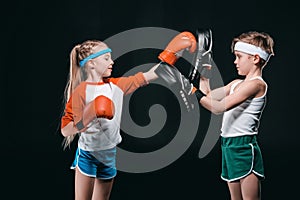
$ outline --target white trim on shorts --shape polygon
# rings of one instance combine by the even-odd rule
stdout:
[[[74,167],[72,166],[69,168],[75,170],[77,168],[81,174],[85,175],[89,177],[95,178],[103,180],[107,180],[111,179],[115,177],[117,173],[116,173],[112,176],[107,178],[97,177],[97,173],[96,175],[88,174],[82,171],[79,166],[78,163],[80,154],[80,150],[81,150],[78,146],[78,155],[76,157],[76,165]]]
[[[78,150],[78,155],[76,157],[76,163],[75,167],[73,167],[71,166],[70,168],[75,170],[77,168],[80,172],[81,173],[84,175],[87,175],[85,176],[96,178],[96,175],[88,174],[82,171],[79,166],[78,163],[81,149],[79,147]]]
[[[241,179],[247,176],[252,172],[257,175],[261,177],[265,177],[261,174],[260,174],[257,172],[253,170],[254,160],[254,148],[253,144],[249,143],[250,147],[251,145],[252,151],[252,162],[251,167],[248,173],[246,173],[246,174],[236,178],[232,179],[227,179],[223,177],[222,176],[221,174],[221,179],[225,180],[223,181],[231,182]]]

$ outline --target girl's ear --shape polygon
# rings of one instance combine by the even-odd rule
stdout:
[[[92,59],[88,61],[87,60],[87,65],[91,68],[89,69],[94,69],[95,67],[95,63]]]

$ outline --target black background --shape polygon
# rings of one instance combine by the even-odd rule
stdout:
[[[262,183],[262,199],[268,200],[281,199],[293,199],[298,196],[299,160],[298,101],[299,83],[298,72],[299,36],[298,25],[299,11],[294,3],[287,1],[276,2],[271,0],[251,1],[220,1],[214,0],[180,1],[176,0],[160,1],[108,1],[94,0],[86,1],[70,0],[56,1],[34,1],[8,2],[1,10],[2,31],[1,76],[2,93],[0,98],[2,107],[1,136],[1,167],[2,181],[1,194],[9,199],[73,199],[74,185],[74,173],[69,168],[72,161],[76,143],[68,150],[62,150],[61,143],[63,138],[59,131],[60,115],[62,111],[63,93],[68,74],[69,52],[74,45],[88,39],[105,39],[126,30],[142,27],[161,27],[179,31],[187,30],[195,33],[196,28],[212,28],[214,40],[214,57],[225,83],[237,77],[230,48],[232,38],[243,32],[251,30],[268,32],[275,39],[275,57],[271,58],[269,65],[264,70],[264,79],[269,83],[268,102],[263,115],[260,130],[259,139],[264,158],[266,178]],[[138,200],[163,199],[230,199],[226,183],[220,179],[220,153],[219,142],[205,158],[199,159],[198,154],[205,131],[206,119],[209,119],[209,113],[201,109],[204,117],[196,138],[189,149],[180,158],[170,165],[158,171],[139,174],[127,173],[119,171],[115,181],[111,196],[111,200],[124,199]],[[132,67],[144,63],[157,62],[158,50],[147,52],[137,52],[115,61],[114,76],[120,76]],[[146,145],[132,144],[133,149],[154,147],[171,138],[170,133],[166,132],[157,139],[139,143]],[[166,101],[165,91],[158,91],[150,87],[137,90],[136,98],[151,96],[151,92]],[[141,119],[141,124],[148,121],[142,117],[146,114],[136,110],[132,114]],[[140,101],[136,100],[137,108],[142,107]],[[116,66],[125,66],[120,70]]]

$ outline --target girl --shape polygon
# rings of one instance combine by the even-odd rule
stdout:
[[[121,142],[120,130],[119,128],[120,124],[123,96],[134,91],[138,88],[147,84],[151,80],[156,79],[156,75],[153,71],[155,67],[144,73],[141,72],[129,77],[113,78],[108,78],[111,74],[114,63],[111,58],[111,50],[105,43],[95,40],[88,40],[73,48],[70,55],[70,76],[65,92],[66,102],[65,111],[61,121],[61,133],[65,136],[64,147],[68,146],[74,138],[77,133],[80,133],[76,155],[71,168],[75,170],[75,195],[76,199],[108,199],[112,188],[113,180],[116,174],[115,160],[116,152],[116,145]]]
[[[70,78],[65,90],[66,103],[64,115],[61,120],[61,133],[65,138],[64,143],[66,148],[71,143],[77,133],[80,135],[75,158],[71,168],[75,170],[75,199],[85,200],[94,199],[107,200],[109,198],[113,183],[113,179],[117,172],[115,164],[116,152],[116,145],[121,142],[120,128],[120,124],[122,108],[123,96],[133,92],[138,88],[147,84],[158,77],[154,71],[161,63],[154,66],[149,71],[144,73],[140,72],[132,76],[116,78],[110,78],[114,62],[111,57],[111,50],[105,43],[95,40],[88,40],[73,48],[70,55]],[[176,53],[192,46],[195,50],[195,39],[186,37],[186,33],[180,33],[175,39],[170,42],[166,49],[159,55],[164,55],[164,59],[171,60],[175,62],[178,57]]]

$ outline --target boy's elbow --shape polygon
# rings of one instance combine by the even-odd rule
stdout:
[[[211,105],[209,105],[201,104],[201,105],[212,113],[216,115],[219,115],[225,112],[224,109],[218,108]]]
[[[220,115],[224,112],[216,111],[212,111],[213,114],[218,115]]]
[[[216,115],[220,115],[224,113],[226,110],[225,108],[218,108],[220,109],[213,107],[212,106],[211,112]]]

